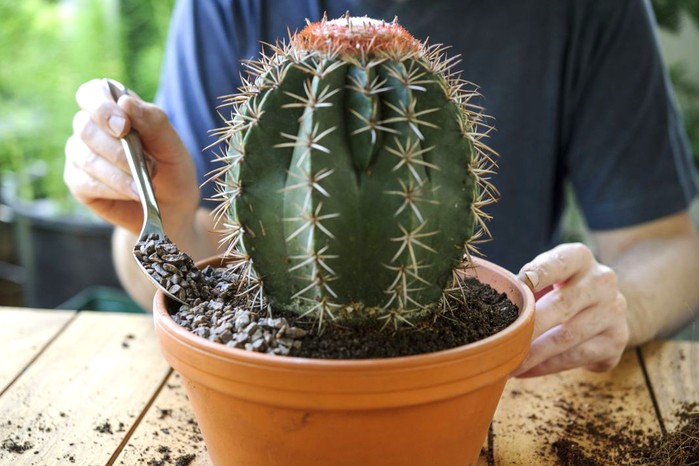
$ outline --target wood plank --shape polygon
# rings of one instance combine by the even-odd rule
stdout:
[[[594,464],[627,464],[620,449],[634,447],[629,444],[613,447],[612,436],[640,430],[644,434],[659,432],[660,428],[637,355],[632,351],[625,354],[619,366],[612,372],[597,374],[579,369],[538,378],[509,380],[497,411],[493,424],[493,441],[495,465],[560,464],[554,446],[561,452],[567,447],[595,460]]]
[[[169,378],[117,458],[114,464],[129,466],[141,464],[164,464],[175,463],[179,460],[185,462],[182,458],[190,459],[194,455],[189,466],[213,466],[206,452],[205,445],[192,411],[179,374],[174,371]]]
[[[655,395],[661,417],[667,430],[671,431],[678,427],[681,421],[681,415],[689,407],[693,407],[693,411],[699,411],[699,342],[657,341],[643,346],[641,350],[650,383]]]
[[[88,312],[80,312],[72,322],[0,398],[0,440],[5,448],[0,448],[0,464],[29,465],[67,464],[102,465],[107,463],[169,373],[169,367],[159,351],[150,316]],[[13,452],[7,447],[10,442],[28,448],[24,453]]]
[[[3,356],[0,360],[0,394],[4,391],[8,386],[64,327],[76,313],[72,311],[46,310],[38,310],[23,308],[0,308],[0,352]]]

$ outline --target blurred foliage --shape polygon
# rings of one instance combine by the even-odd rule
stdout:
[[[678,33],[681,25],[681,15],[686,11],[699,27],[699,0],[652,0],[653,9],[659,26],[664,29],[674,33]]]
[[[121,30],[125,83],[137,91],[140,96],[149,102],[154,99],[157,90],[160,74],[165,43],[167,36],[170,19],[175,0],[121,0],[121,13],[122,17]]]
[[[697,167],[699,167],[699,81],[697,76],[690,78],[685,62],[668,63],[670,75],[679,106],[684,120]],[[682,18],[684,14],[699,28],[699,0],[652,0],[652,4],[659,27],[671,34],[681,34]],[[699,60],[696,55],[691,59]]]
[[[692,80],[687,71],[686,66],[682,63],[676,63],[669,66],[670,75],[684,121],[697,167],[699,167],[699,82],[696,77]]]
[[[0,139],[0,171],[12,180],[20,197],[29,200],[45,197],[61,201],[67,209],[71,198],[63,182],[64,144],[71,132],[72,119],[77,109],[74,96],[80,84],[91,79],[108,76],[122,81],[145,99],[152,100],[156,91],[173,0],[0,0]]]

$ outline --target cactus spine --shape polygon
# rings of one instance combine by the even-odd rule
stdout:
[[[418,42],[398,24],[350,17],[312,24],[256,61],[246,62],[249,74],[238,94],[225,98],[223,107],[231,110],[226,126],[217,132],[228,149],[218,157],[224,166],[212,176],[218,187],[217,223],[222,226],[228,250],[243,278],[243,290],[256,297],[263,296],[271,306],[314,317],[321,325],[327,318],[345,322],[369,317],[383,319],[394,328],[450,306],[446,294],[459,288],[456,270],[468,265],[468,250],[488,233],[482,207],[493,201],[495,191],[487,178],[494,166],[491,152],[482,142],[482,111],[468,102],[477,93],[452,70],[455,60],[445,58],[444,48]]]

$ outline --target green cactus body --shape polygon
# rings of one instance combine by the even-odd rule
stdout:
[[[317,30],[292,37],[289,45],[277,46],[272,55],[250,65],[254,74],[241,93],[230,100],[234,110],[222,136],[228,143],[225,172],[218,173],[220,206],[219,213],[232,246],[229,253],[238,257],[252,284],[263,284],[264,296],[273,307],[323,319],[350,321],[370,317],[409,323],[439,308],[445,290],[453,285],[453,270],[464,266],[466,247],[480,224],[480,208],[493,190],[481,178],[486,171],[481,143],[474,134],[479,115],[467,109],[467,92],[448,73],[449,65],[443,61],[440,48],[422,46],[397,25],[360,18],[349,18],[313,25]],[[337,43],[329,39],[327,27],[345,34]],[[385,40],[381,47],[376,46],[376,35]]]

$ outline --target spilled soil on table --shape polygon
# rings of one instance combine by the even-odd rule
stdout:
[[[489,466],[494,466],[498,457],[501,463],[571,466],[613,465],[618,466],[699,466],[699,402],[694,400],[670,400],[672,408],[663,414],[666,418],[666,426],[658,423],[655,410],[648,397],[647,387],[638,379],[630,358],[624,358],[619,369],[620,378],[603,376],[600,380],[583,380],[574,375],[570,378],[565,374],[549,376],[555,380],[531,379],[506,392],[506,414],[495,419],[490,433],[488,446],[483,455]],[[498,454],[498,450],[504,448],[505,452]]]
[[[567,424],[563,428],[564,434],[550,444],[561,466],[589,466],[605,464],[613,457],[617,465],[687,466],[699,464],[699,403],[685,403],[679,411],[675,414],[680,421],[678,427],[670,432],[650,434],[634,427],[632,422],[619,424],[603,415],[593,419],[586,419],[581,422],[577,412],[571,413],[576,420]],[[576,440],[582,437],[586,440],[586,447]]]
[[[34,466],[84,464],[95,464],[83,457],[83,453],[94,454],[94,449],[100,449],[107,443],[109,454],[127,435],[131,435],[124,449],[128,454],[128,461],[120,460],[114,464],[125,466],[189,466],[198,458],[206,457],[206,450],[201,433],[189,407],[179,374],[175,373],[163,387],[161,393],[170,403],[168,407],[152,406],[150,410],[155,410],[155,416],[150,415],[151,422],[141,423],[134,433],[128,432],[136,418],[136,413],[127,414],[129,419],[125,422],[96,413],[89,431],[80,436],[75,436],[75,424],[85,414],[57,411],[51,402],[40,412],[33,416],[0,420],[0,465],[20,464]],[[55,456],[47,455],[47,451],[62,451]],[[124,341],[134,341],[134,335],[127,335]],[[26,408],[31,401],[22,401]],[[126,352],[130,347],[122,345]]]
[[[193,417],[189,407],[189,403],[185,401],[187,397],[181,384],[181,376],[175,372],[162,389],[168,392],[164,397],[168,402],[168,407],[154,406],[156,417],[152,417],[145,425],[149,427],[144,431],[140,439],[135,439],[137,455],[134,459],[136,460],[136,465],[155,466],[189,466],[198,458],[207,457],[206,448],[197,423]],[[173,401],[172,397],[181,398],[178,402]]]
[[[23,441],[23,442],[15,438],[9,437],[4,440],[0,446],[0,449],[12,453],[21,454],[33,448],[33,444],[28,441]]]
[[[625,409],[622,405],[612,410],[591,410],[589,406],[600,405],[600,398],[614,399],[612,395],[603,391],[593,394],[598,388],[585,384],[579,384],[579,391],[589,390],[584,398],[597,400],[593,403],[576,403],[563,399],[554,400],[554,405],[566,415],[559,418],[538,424],[536,428],[536,433],[547,437],[549,451],[540,451],[542,459],[550,459],[552,452],[558,466],[593,466],[609,464],[639,466],[682,466],[699,465],[699,403],[684,403],[674,415],[679,421],[678,426],[669,432],[649,430],[648,426],[640,427],[636,419],[629,417],[621,420],[613,414]]]

